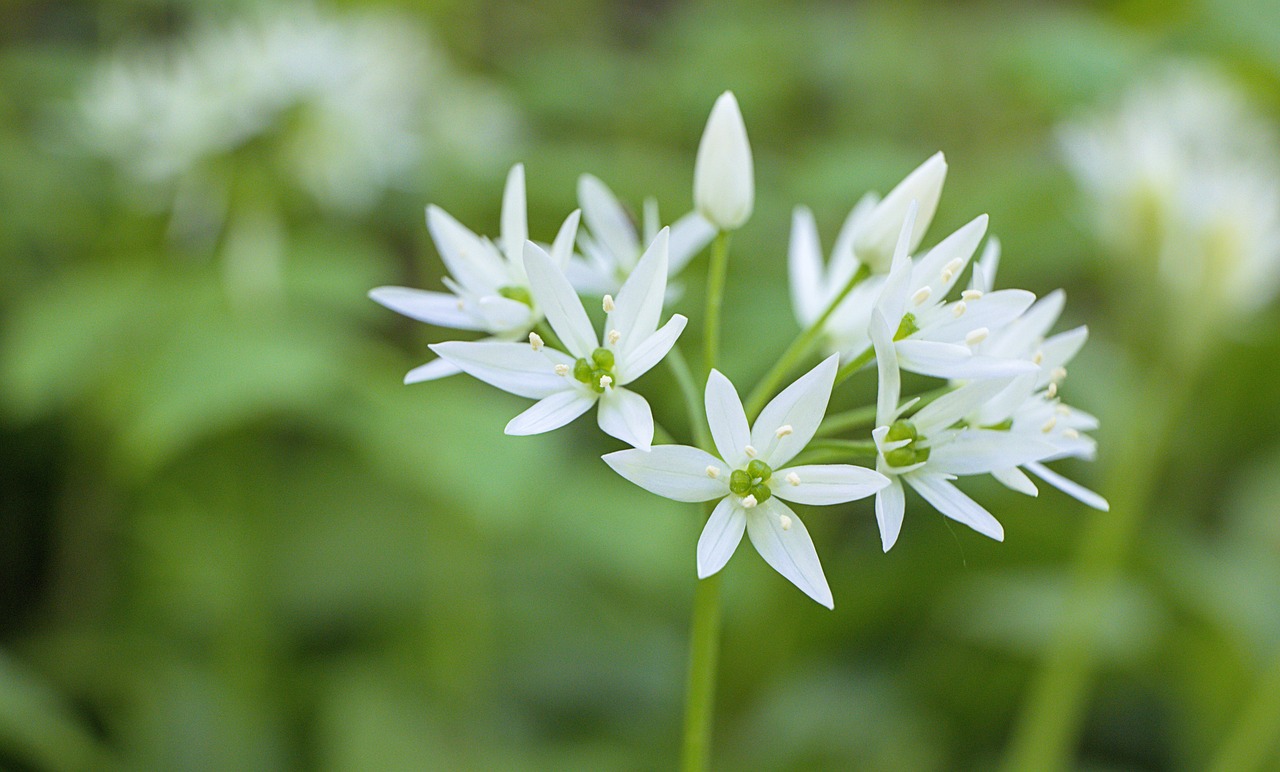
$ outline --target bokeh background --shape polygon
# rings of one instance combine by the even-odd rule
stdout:
[[[399,379],[449,333],[409,321],[367,301],[365,291],[382,283],[438,288],[442,269],[423,222],[423,205],[435,202],[480,233],[496,234],[503,176],[514,161],[526,163],[531,233],[547,241],[575,203],[576,177],[593,172],[633,205],[654,194],[669,219],[689,210],[694,151],[710,104],[727,87],[738,95],[756,155],[757,214],[733,240],[723,370],[749,385],[795,333],[785,282],[790,207],[812,206],[827,244],[864,190],[886,190],[935,150],[945,150],[951,170],[928,244],[984,211],[1005,246],[1000,285],[1069,293],[1064,328],[1088,322],[1092,337],[1063,390],[1070,402],[1102,417],[1099,460],[1063,470],[1114,498],[1143,463],[1149,490],[1119,551],[1119,582],[1094,605],[1086,712],[1070,743],[1071,764],[1094,769],[1201,769],[1244,732],[1253,765],[1277,765],[1280,640],[1280,321],[1274,305],[1247,311],[1208,293],[1227,323],[1177,332],[1155,307],[1165,293],[1101,232],[1063,157],[1059,127],[1108,107],[1169,62],[1194,62],[1231,79],[1265,124],[1280,118],[1280,6],[1270,0],[1083,2],[728,3],[627,0],[324,3],[5,0],[0,10],[0,766],[16,769],[667,769],[677,757],[699,509],[655,498],[613,476],[597,457],[618,447],[585,420],[546,437],[505,438],[501,427],[525,402],[463,377],[406,387]],[[816,606],[745,549],[727,566],[716,754],[719,769],[937,769],[994,767],[1006,758],[1048,650],[1059,638],[1091,513],[1052,488],[1032,500],[979,480],[965,486],[1005,523],[1006,543],[992,543],[911,500],[899,546],[882,555],[869,502],[805,512],[837,601],[834,613]],[[662,370],[643,381],[658,414],[680,425],[680,400]],[[703,257],[690,266],[682,309],[699,326]],[[1193,359],[1161,354],[1164,339],[1199,335]],[[866,376],[841,399],[854,406],[873,393]],[[1117,471],[1114,448],[1138,446]]]

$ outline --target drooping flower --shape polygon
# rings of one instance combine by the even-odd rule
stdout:
[[[714,105],[700,141],[695,164],[693,200],[697,211],[713,225],[723,231],[735,230],[743,225],[752,213],[754,202],[754,176],[752,154],[741,112],[733,93],[726,91],[719,97]]]
[[[604,183],[592,175],[581,175],[578,185],[578,197],[586,232],[580,233],[578,241],[583,258],[572,260],[566,273],[573,285],[581,292],[595,295],[614,294],[634,269],[644,250],[644,245],[652,242],[661,226],[656,199],[645,200],[642,234],[626,209]],[[716,228],[696,212],[690,212],[670,225],[668,279],[674,279],[694,256],[702,250],[716,234]]]
[[[524,244],[528,238],[523,164],[515,164],[507,177],[501,215],[501,236],[497,244],[478,236],[434,204],[427,208],[427,223],[441,257],[450,274],[443,280],[450,292],[445,293],[394,286],[377,287],[369,292],[369,297],[387,308],[420,321],[447,328],[488,333],[493,340],[510,341],[522,338],[542,319],[542,313],[531,292],[523,261]],[[580,215],[576,210],[564,222],[551,248],[552,259],[561,269],[569,263]],[[459,369],[445,360],[438,359],[410,371],[405,377],[405,384],[435,379],[458,373]]]
[[[607,314],[603,343],[596,335],[582,303],[558,264],[537,245],[526,241],[524,263],[534,304],[545,311],[547,321],[567,349],[567,353],[548,347],[536,332],[530,332],[528,344],[501,341],[449,342],[432,345],[431,349],[460,370],[513,394],[540,400],[508,423],[504,432],[513,435],[539,434],[564,426],[599,402],[598,421],[601,430],[637,448],[649,450],[655,430],[651,410],[645,398],[624,387],[653,367],[670,351],[688,321],[677,313],[659,329],[667,276],[668,229],[661,230],[620,291],[616,300],[606,294],[602,305]]]
[[[763,410],[753,426],[749,427],[743,406],[730,380],[713,369],[706,386],[705,401],[708,422],[719,457],[697,448],[680,445],[657,445],[648,452],[627,449],[602,457],[619,475],[656,494],[682,502],[701,502],[720,499],[709,518],[697,545],[697,569],[700,579],[716,573],[728,562],[745,533],[766,562],[818,603],[833,608],[833,599],[811,539],[801,520],[783,500],[804,504],[836,504],[867,497],[889,485],[889,480],[871,469],[841,464],[786,466],[811,440],[823,418],[838,368],[838,357],[831,356],[777,395]]]

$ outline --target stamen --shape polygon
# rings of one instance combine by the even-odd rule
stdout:
[[[1059,404],[1056,409],[1056,412],[1060,415],[1065,416],[1069,416],[1071,413],[1071,409],[1065,405]]]
[[[961,295],[963,300],[972,301],[982,298],[984,294],[983,291],[976,289],[970,289],[962,291]]]
[[[1043,361],[1043,356],[1044,356],[1042,351],[1037,351],[1032,358],[1032,362],[1037,365],[1040,365]]]
[[[926,285],[919,288],[911,297],[913,304],[917,306],[921,305],[929,299],[932,289],[927,285]]]
[[[785,479],[790,485],[794,486],[798,486],[801,481],[797,473],[793,472],[790,472]]]
[[[944,268],[941,273],[941,279],[943,283],[948,283],[952,280],[954,276],[954,272],[948,269]]]
[[[1057,395],[1058,387],[1057,382],[1049,382],[1046,392],[1048,398],[1052,399]]]
[[[745,445],[744,451],[749,458],[754,458],[758,456],[758,452],[756,448],[751,445]]]
[[[532,350],[536,352],[541,350],[544,345],[543,339],[535,332],[529,332],[529,340]]]
[[[1050,373],[1050,378],[1054,381],[1062,381],[1067,375],[1067,370],[1063,367],[1055,367]]]
[[[719,477],[720,471],[719,467],[708,465],[705,470],[706,475],[710,478],[715,479]]]
[[[1071,428],[1063,429],[1062,436],[1068,439],[1074,440],[1079,438],[1079,432],[1075,429]]]
[[[780,527],[785,531],[790,529],[792,525],[792,519],[784,514],[779,516]]]
[[[554,368],[556,375],[561,376],[567,376],[570,370],[569,366],[565,364],[557,364]]]
[[[777,438],[782,438],[787,436],[793,433],[793,427],[789,424],[781,426],[777,429],[775,433]]]
[[[984,327],[980,327],[969,332],[965,338],[965,343],[970,346],[973,346],[979,344],[987,338],[989,334],[988,328]]]
[[[606,374],[607,375],[601,375],[599,380],[599,384],[602,389],[610,386],[613,382],[613,378]]]
[[[955,303],[952,310],[953,316],[957,318],[961,317],[967,311],[967,304],[962,300]]]
[[[1050,419],[1042,426],[1041,431],[1046,434],[1052,431],[1056,425],[1057,420],[1056,417],[1050,417]]]
[[[960,271],[964,265],[964,261],[960,258],[954,258],[948,263],[946,265],[943,270],[948,273],[954,274]]]
[[[465,310],[465,300],[459,299],[456,304],[458,310]]]
[[[612,313],[615,309],[615,303],[613,297],[607,293],[603,298],[603,311],[607,313]]]
[[[758,502],[754,495],[749,494],[741,500],[741,504],[744,508],[749,509],[757,506]]]
[[[607,339],[610,344],[615,345],[620,341],[621,335],[618,330],[615,329],[608,332]]]

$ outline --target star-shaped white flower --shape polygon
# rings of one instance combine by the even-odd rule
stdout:
[[[526,198],[523,164],[516,164],[509,173],[505,187],[501,217],[501,237],[496,245],[487,238],[478,236],[439,207],[429,206],[426,213],[428,227],[450,276],[444,279],[448,293],[393,286],[378,287],[368,293],[371,299],[392,310],[423,322],[447,328],[490,333],[491,339],[509,341],[522,339],[543,317],[532,296],[523,263],[523,249],[527,239]],[[580,214],[575,211],[564,222],[551,248],[555,263],[562,268],[569,263]],[[404,383],[415,383],[456,374],[460,370],[445,360],[439,359],[409,371]]]
[[[712,370],[704,395],[708,422],[719,458],[700,449],[681,445],[656,446],[650,451],[627,450],[604,455],[604,460],[624,478],[658,495],[687,503],[721,499],[709,518],[697,545],[697,569],[700,579],[716,573],[728,562],[745,532],[765,561],[818,603],[832,609],[833,599],[811,539],[799,517],[781,500],[814,505],[838,504],[866,497],[889,485],[888,479],[873,470],[851,465],[818,465],[786,466],[812,439],[824,415],[838,368],[838,356],[831,356],[776,396],[763,410],[751,428],[734,386],[719,371]]]
[[[646,245],[652,242],[661,226],[656,198],[645,199],[642,235],[627,210],[604,183],[592,175],[583,175],[579,178],[578,197],[586,232],[580,233],[578,240],[583,258],[572,260],[566,272],[572,284],[581,292],[596,295],[618,292],[620,286],[633,271]],[[701,251],[716,234],[716,228],[695,212],[690,212],[670,225],[668,279],[674,279],[695,255]]]
[[[624,387],[653,367],[670,351],[688,321],[678,313],[658,329],[666,286],[668,229],[662,229],[614,299],[606,295],[603,303],[607,316],[603,343],[598,339],[579,297],[554,260],[533,242],[526,242],[525,267],[533,297],[569,353],[548,348],[536,333],[530,333],[528,344],[493,341],[443,343],[430,346],[438,355],[469,374],[511,393],[540,400],[507,424],[506,434],[529,435],[550,431],[569,423],[599,402],[598,420],[601,430],[637,448],[650,449],[654,428],[651,410],[645,398]]]

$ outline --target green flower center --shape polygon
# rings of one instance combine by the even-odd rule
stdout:
[[[607,385],[616,384],[617,379],[614,370],[616,360],[614,353],[610,350],[602,347],[594,350],[590,359],[580,358],[576,361],[573,370],[574,378],[589,387],[598,394],[603,394]]]
[[[899,442],[907,439],[908,444],[884,454],[885,461],[892,467],[905,467],[924,462],[929,458],[930,451],[929,447],[921,447],[919,443],[923,440],[914,425],[908,421],[898,420],[891,425],[885,439],[886,442]]]
[[[741,497],[753,496],[758,504],[767,500],[773,495],[768,483],[772,475],[772,469],[765,463],[758,459],[752,459],[744,469],[735,470],[730,474],[729,487],[731,492]]]
[[[533,302],[532,295],[528,289],[524,287],[515,285],[510,285],[498,288],[498,294],[502,297],[520,302],[532,308]]]
[[[898,329],[895,333],[893,339],[895,341],[902,340],[920,330],[912,313],[906,313],[902,318]]]

